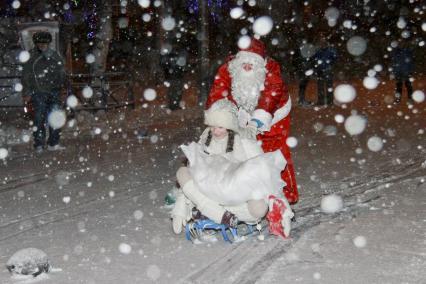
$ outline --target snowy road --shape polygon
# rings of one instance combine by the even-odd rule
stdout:
[[[149,137],[139,140],[136,134],[146,117],[139,118],[137,111],[127,114],[131,121],[123,124],[122,114],[109,113],[97,126],[102,129],[102,135],[93,135],[93,127],[81,123],[79,135],[73,136],[74,130],[66,131],[64,143],[67,147],[66,152],[33,154],[28,144],[13,146],[8,160],[0,166],[0,263],[4,264],[15,251],[28,247],[36,247],[46,252],[56,270],[42,279],[44,283],[168,283],[177,281],[183,283],[282,283],[288,279],[305,283],[353,283],[341,273],[333,272],[330,260],[334,246],[339,249],[340,264],[353,267],[364,261],[372,262],[372,254],[381,252],[380,248],[369,247],[357,248],[350,241],[343,245],[341,226],[347,228],[345,240],[364,234],[369,243],[380,242],[387,248],[377,263],[377,270],[389,273],[399,262],[390,260],[413,253],[417,261],[408,263],[408,256],[399,264],[406,267],[393,279],[384,277],[386,283],[416,283],[424,273],[420,268],[426,264],[425,239],[424,199],[415,200],[417,190],[419,198],[425,195],[426,159],[424,104],[415,106],[416,112],[404,105],[389,109],[384,106],[370,107],[361,99],[351,109],[356,109],[368,118],[368,128],[356,138],[350,137],[334,119],[335,114],[349,115],[351,110],[338,107],[317,110],[294,108],[292,135],[298,139],[298,145],[293,151],[302,201],[295,206],[297,218],[291,239],[285,241],[271,237],[263,241],[253,238],[232,245],[222,242],[195,245],[172,233],[168,212],[163,206],[164,197],[174,183],[174,173],[180,164],[178,145],[193,140],[202,130],[192,127],[201,123],[200,112],[188,111],[183,120],[178,112],[149,123]],[[344,209],[337,214],[327,215],[320,212],[321,197],[334,192],[344,198]],[[395,222],[405,234],[396,234],[397,241],[378,236],[384,226],[373,226],[362,216],[370,216],[378,223]],[[366,145],[368,138],[375,135],[387,140],[380,152],[371,152]],[[6,269],[0,269],[0,283],[23,282],[11,278]],[[363,280],[380,283],[381,278],[368,271]],[[357,224],[368,228],[368,233],[358,231]],[[406,248],[401,238],[411,241],[411,248]],[[318,256],[317,246],[321,247],[321,261],[311,255]],[[323,272],[318,263],[324,263]]]

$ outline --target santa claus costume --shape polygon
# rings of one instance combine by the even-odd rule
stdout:
[[[231,100],[238,106],[240,127],[244,127],[261,141],[264,152],[272,152],[279,149],[283,154],[287,162],[285,169],[281,172],[281,176],[286,184],[283,189],[284,195],[292,205],[297,202],[299,198],[292,159],[289,148],[286,143],[290,129],[290,119],[291,101],[281,75],[279,63],[266,56],[264,44],[256,38],[252,38],[250,45],[247,49],[241,49],[235,56],[231,56],[219,69],[206,103],[206,109],[210,108],[213,103],[224,98]]]

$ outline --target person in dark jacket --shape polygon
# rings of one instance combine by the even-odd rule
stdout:
[[[33,35],[33,41],[35,46],[30,52],[30,59],[23,65],[22,81],[24,88],[24,100],[27,101],[31,100],[34,110],[34,123],[35,129],[33,133],[34,139],[34,147],[37,153],[44,150],[46,133],[45,126],[49,114],[54,110],[60,109],[61,105],[60,94],[60,90],[64,83],[65,79],[65,74],[64,63],[60,55],[54,50],[49,47],[52,37],[49,32],[38,32]],[[60,133],[60,129],[55,129],[49,125],[48,150],[52,151],[59,150],[64,150],[63,146],[59,145]]]
[[[337,53],[336,49],[332,47],[327,45],[326,38],[322,37],[320,41],[320,47],[313,57],[314,64],[317,77],[318,98],[317,105],[333,105],[333,66],[337,59]]]
[[[296,51],[294,63],[296,67],[297,76],[299,80],[299,93],[298,104],[305,107],[313,104],[312,102],[308,102],[305,98],[305,92],[311,78],[311,74],[309,73],[313,66],[312,57],[313,54],[310,54],[308,48],[305,48],[306,51],[302,51],[303,46]]]
[[[392,67],[392,71],[395,77],[396,83],[395,103],[399,103],[401,101],[403,84],[405,83],[405,86],[407,90],[407,96],[410,101],[412,100],[412,96],[413,90],[410,78],[412,76],[414,69],[414,57],[413,52],[407,45],[407,43],[402,43],[400,47],[399,46],[394,49],[391,54]]]
[[[184,78],[187,62],[187,56],[186,52],[182,49],[179,50],[179,47],[175,45],[170,52],[163,55],[161,59],[161,65],[163,69],[164,75],[165,80],[170,84],[167,91],[168,102],[170,110],[176,110],[180,109],[180,103],[183,94]]]

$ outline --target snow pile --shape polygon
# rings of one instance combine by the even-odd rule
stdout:
[[[48,258],[46,253],[39,249],[35,248],[27,248],[20,250],[13,254],[6,264],[7,269],[12,273],[26,275],[31,275],[36,276],[44,272],[49,272],[51,268]]]

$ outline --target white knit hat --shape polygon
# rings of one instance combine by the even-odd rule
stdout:
[[[204,112],[205,116],[205,124],[211,126],[221,127],[232,130],[238,131],[238,120],[237,116],[238,114],[238,110],[235,104],[227,99],[222,99],[213,103],[209,109]]]

